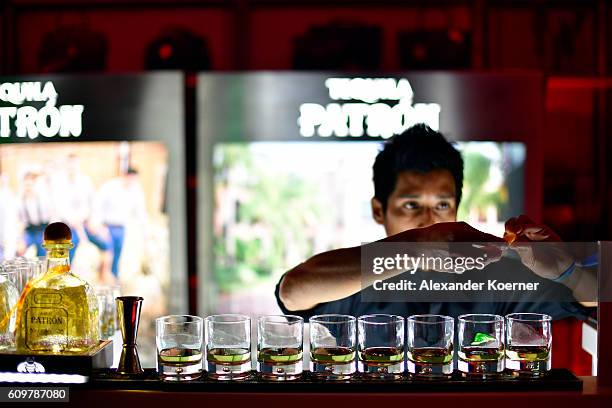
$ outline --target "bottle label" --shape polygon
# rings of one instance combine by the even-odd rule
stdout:
[[[41,294],[36,294],[34,298],[34,303],[39,304],[61,304],[62,299],[62,295],[59,293],[39,293]]]
[[[67,346],[68,330],[68,314],[65,309],[57,307],[30,307],[26,312],[26,347],[32,350],[48,350],[52,345],[41,343],[40,340],[44,338],[53,339],[53,346],[59,347],[59,350],[53,351],[61,351]]]

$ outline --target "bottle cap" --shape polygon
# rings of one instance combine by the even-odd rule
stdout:
[[[55,222],[47,225],[44,231],[43,239],[44,241],[44,245],[67,245],[72,244],[72,234],[70,228],[65,224],[61,222]]]

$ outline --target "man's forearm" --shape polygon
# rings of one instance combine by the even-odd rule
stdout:
[[[342,299],[358,292],[363,288],[372,285],[375,280],[385,280],[404,272],[402,269],[386,270],[383,275],[367,274],[363,275],[361,269],[361,251],[364,247],[352,247],[340,249],[318,254],[286,273],[280,284],[279,297],[288,310],[307,310],[321,303]],[[406,252],[410,252],[411,248],[407,245]]]
[[[361,258],[360,247],[354,247],[340,249],[318,254],[286,273],[280,283],[279,296],[286,308],[293,311],[310,309],[320,303],[342,299],[359,291],[361,287],[360,256]]]
[[[314,256],[286,273],[280,283],[279,296],[286,308],[293,311],[310,309],[320,303],[342,299],[360,291],[362,286],[361,269],[361,246],[357,247],[343,248],[322,253]],[[408,230],[394,236],[384,238],[377,242],[394,242],[414,240],[419,235],[418,230]],[[373,284],[374,276],[372,276],[372,281],[368,284]],[[367,286],[367,282],[362,283]]]

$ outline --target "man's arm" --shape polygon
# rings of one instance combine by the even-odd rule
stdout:
[[[597,278],[596,271],[592,268],[588,268],[577,265],[573,256],[565,250],[562,240],[553,230],[546,226],[535,222],[525,215],[509,219],[505,224],[506,234],[511,234],[513,238],[511,247],[518,253],[524,265],[530,269],[536,274],[542,277],[553,280],[560,277],[569,268],[573,268],[569,277],[559,282],[572,291],[573,296],[585,307],[595,307],[598,303],[591,301],[584,301],[584,299],[594,300],[597,296]],[[537,248],[538,243],[548,243]]]
[[[283,277],[279,285],[279,298],[286,308],[291,311],[305,310],[310,309],[321,303],[342,299],[358,292],[364,287],[371,285],[378,279],[388,279],[404,272],[404,270],[387,270],[384,275],[369,274],[362,276],[361,269],[361,250],[369,244],[362,246],[333,250],[316,255],[287,272]],[[440,223],[424,228],[408,230],[396,235],[388,237],[376,242],[504,242],[501,238],[481,232],[462,222]],[[419,257],[422,251],[407,245],[404,252],[409,256]]]
[[[572,292],[574,298],[579,300],[579,303],[586,307],[597,307],[597,301],[584,301],[581,299],[596,299],[597,291],[597,275],[596,270],[592,268],[588,268],[576,265],[574,273],[564,283]]]
[[[279,290],[279,297],[287,309],[293,311],[311,309],[320,303],[338,300],[358,292],[361,288],[360,257],[360,246],[335,250],[316,255],[287,272],[281,280]]]

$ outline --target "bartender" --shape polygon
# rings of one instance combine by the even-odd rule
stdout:
[[[456,221],[463,185],[463,160],[460,153],[440,133],[421,123],[388,140],[376,158],[373,168],[374,196],[371,201],[373,219],[384,228],[388,237],[378,242],[479,242],[504,243],[503,239],[477,230],[465,223]],[[276,298],[283,313],[300,315],[306,318],[318,314],[333,313],[355,315],[382,313],[405,315],[433,313],[454,316],[467,313],[489,313],[504,315],[515,312],[534,312],[550,314],[556,319],[572,316],[584,319],[589,313],[587,305],[576,302],[556,302],[522,301],[519,295],[516,301],[456,302],[361,302],[361,292],[374,282],[362,281],[361,262],[361,246],[334,250],[316,255],[285,273],[276,287]],[[596,278],[592,268],[583,267],[567,253],[560,252],[555,260],[539,259],[528,246],[518,246],[518,267],[540,279],[561,282],[570,293],[570,298],[583,299],[596,292]],[[510,242],[560,242],[559,237],[549,228],[522,215],[506,221],[506,240]]]

